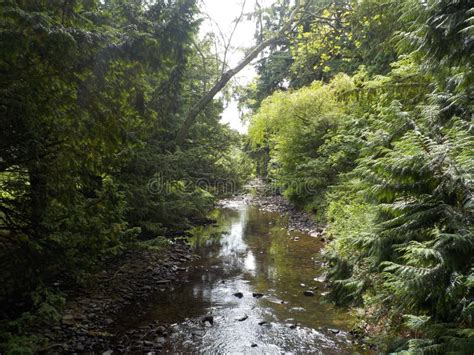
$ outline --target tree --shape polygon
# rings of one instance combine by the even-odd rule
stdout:
[[[214,86],[203,96],[192,107],[187,113],[185,119],[178,132],[176,138],[177,145],[180,146],[188,134],[190,128],[195,121],[198,115],[214,97],[228,83],[230,79],[238,73],[262,52],[266,48],[275,42],[293,28],[295,19],[300,10],[301,6],[299,1],[296,1],[296,5],[291,13],[287,22],[279,29],[277,33],[253,47],[241,62],[235,67],[225,72]]]

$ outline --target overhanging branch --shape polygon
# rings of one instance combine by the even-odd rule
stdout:
[[[301,7],[299,0],[297,0],[294,8],[287,22],[275,35],[255,46],[237,66],[223,73],[223,74],[219,80],[188,112],[185,119],[178,132],[176,138],[176,142],[177,146],[182,145],[198,115],[215,96],[218,92],[222,90],[232,77],[238,73],[254,59],[266,48],[286,34],[293,28],[295,22],[295,18]]]

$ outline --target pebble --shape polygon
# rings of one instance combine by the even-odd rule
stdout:
[[[212,326],[214,322],[214,317],[210,315],[206,315],[208,316],[204,316],[201,321],[203,323],[207,322],[211,324]]]

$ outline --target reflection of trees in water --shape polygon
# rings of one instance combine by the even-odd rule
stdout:
[[[257,236],[264,237],[269,235],[269,223],[275,223],[282,218],[277,215],[279,214],[269,213],[265,213],[261,211],[256,208],[248,208],[248,219],[243,233],[245,240]]]
[[[208,303],[223,279],[229,281],[236,277],[243,277],[249,281],[253,291],[272,295],[279,299],[290,302],[290,306],[277,305],[270,308],[281,319],[294,317],[291,307],[303,307],[308,309],[303,315],[297,315],[306,325],[321,324],[331,318],[336,321],[337,317],[330,306],[319,304],[319,296],[311,300],[303,296],[304,288],[299,284],[315,285],[313,278],[318,276],[318,269],[312,258],[320,250],[320,241],[297,233],[288,234],[284,217],[276,213],[263,212],[249,206],[241,210],[229,209],[216,209],[210,217],[217,221],[217,226],[207,226],[194,229],[194,237],[191,241],[196,251],[202,258],[199,263],[206,271],[196,276],[190,297],[200,304]],[[299,241],[291,240],[291,236],[299,236]]]
[[[216,343],[221,339],[247,339],[263,328],[251,319],[263,319],[273,322],[278,321],[283,322],[264,329],[267,342],[285,348],[304,348],[332,342],[330,339],[318,338],[323,335],[311,329],[288,336],[288,328],[285,319],[292,318],[297,322],[310,328],[332,325],[338,321],[338,317],[330,306],[319,303],[320,296],[310,298],[302,296],[304,289],[299,284],[304,281],[307,285],[316,275],[315,266],[311,259],[311,255],[319,250],[319,242],[315,239],[301,236],[298,242],[292,241],[285,227],[285,219],[276,214],[264,213],[252,207],[241,210],[218,209],[210,217],[217,221],[217,226],[208,226],[196,228],[190,241],[201,258],[193,263],[197,268],[186,274],[190,282],[179,285],[175,291],[160,295],[161,299],[155,303],[154,318],[180,323],[179,337],[173,341],[178,350],[186,342],[195,329],[202,331],[203,327],[199,320],[205,315],[212,313],[218,320],[214,327],[205,329],[209,339]],[[266,297],[258,300],[251,297],[252,292],[264,293]],[[241,317],[245,313],[251,318],[245,322],[235,322],[236,317]],[[238,291],[243,292],[246,298],[237,300],[232,294]],[[193,346],[197,347],[208,346],[198,340]],[[293,312],[294,307],[305,308],[304,312]],[[279,300],[287,301],[289,304],[281,304]],[[252,325],[258,328],[251,330]]]

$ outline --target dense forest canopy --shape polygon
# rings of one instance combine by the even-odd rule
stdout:
[[[202,17],[196,0],[43,0],[3,0],[0,12],[0,285],[1,352],[31,322],[54,320],[62,302],[53,285],[82,283],[100,264],[140,241],[166,237],[202,218],[230,181],[234,193],[253,173],[277,187],[291,201],[313,213],[318,221],[326,224],[331,241],[326,248],[333,302],[362,310],[357,327],[374,335],[381,351],[446,352],[471,353],[474,348],[474,296],[473,175],[474,171],[473,108],[474,5],[468,0],[310,0],[302,1],[276,0],[270,8],[259,7],[250,15],[256,22],[255,44],[237,70],[257,58],[257,79],[239,91],[241,104],[251,109],[248,137],[243,137],[219,122],[224,102],[214,98],[236,72],[222,72],[222,63],[214,58],[212,39],[197,36]]]

